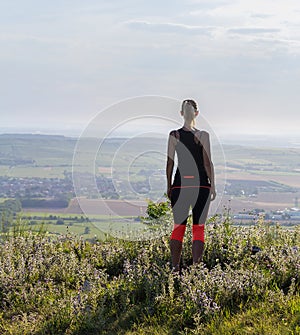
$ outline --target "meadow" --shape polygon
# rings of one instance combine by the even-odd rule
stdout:
[[[167,232],[156,238],[140,241],[109,238],[103,241],[87,241],[72,233],[54,236],[41,229],[38,233],[25,229],[26,222],[16,221],[12,233],[2,236],[0,247],[0,333],[17,335],[68,334],[107,334],[154,334],[158,335],[171,334],[185,335],[190,334],[249,334],[295,335],[300,333],[300,258],[299,249],[300,241],[299,226],[291,231],[278,226],[271,226],[260,218],[252,227],[234,227],[228,216],[210,218],[206,228],[206,246],[203,263],[192,266],[190,226],[185,235],[181,274],[172,273],[170,265],[169,236]],[[160,223],[171,221],[167,214],[160,218]]]

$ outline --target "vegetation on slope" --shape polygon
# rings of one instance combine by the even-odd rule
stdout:
[[[69,234],[52,239],[44,233],[34,234],[24,230],[15,230],[13,236],[4,237],[0,247],[0,334],[90,334],[270,334],[300,334],[300,304],[299,287],[300,281],[299,228],[289,231],[276,226],[271,227],[261,221],[251,228],[233,227],[226,217],[218,223],[216,218],[211,220],[206,229],[207,242],[203,263],[197,266],[191,265],[191,234],[187,234],[184,245],[182,274],[173,274],[170,269],[169,236],[147,241],[137,241],[109,240],[105,242],[89,243]]]

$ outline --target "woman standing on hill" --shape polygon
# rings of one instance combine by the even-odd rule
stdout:
[[[182,248],[182,243],[185,231],[190,208],[192,207],[193,228],[192,229],[193,240],[192,249],[193,263],[199,263],[202,259],[204,248],[204,226],[207,218],[210,201],[215,199],[216,195],[214,177],[214,168],[211,160],[210,143],[209,134],[205,131],[201,131],[195,128],[195,119],[198,114],[197,105],[194,100],[183,100],[180,112],[184,119],[184,124],[180,129],[171,131],[169,135],[168,144],[168,153],[166,170],[167,178],[167,194],[171,202],[174,220],[174,227],[171,236],[170,245],[173,271],[180,271],[180,260]],[[177,155],[178,164],[173,183],[172,179],[175,151]]]

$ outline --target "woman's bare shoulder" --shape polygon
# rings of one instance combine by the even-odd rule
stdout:
[[[209,139],[209,133],[207,131],[198,129],[195,129],[194,132],[195,138],[196,138],[198,142],[199,140],[201,144],[202,143],[208,139]]]
[[[169,134],[169,136],[171,136],[178,140],[179,140],[179,137],[180,135],[178,130],[171,130]]]

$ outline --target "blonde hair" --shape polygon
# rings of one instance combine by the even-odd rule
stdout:
[[[197,105],[195,101],[190,99],[186,99],[188,100],[184,100],[182,104],[182,111],[185,121],[190,122],[191,122],[192,126],[195,126],[195,114],[197,110]]]

